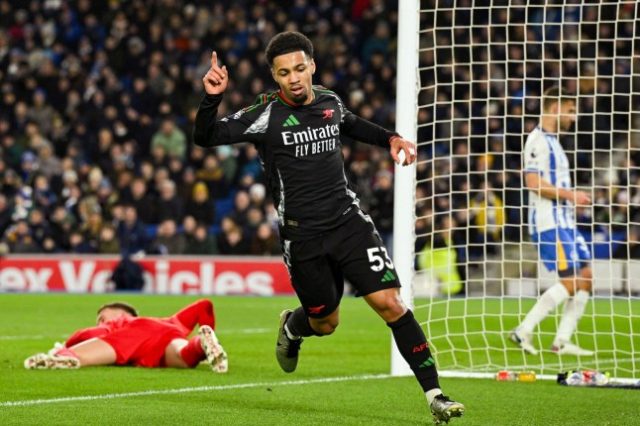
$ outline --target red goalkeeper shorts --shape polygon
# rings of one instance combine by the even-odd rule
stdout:
[[[178,327],[158,319],[140,317],[133,319],[100,339],[112,346],[117,356],[116,365],[131,365],[143,367],[165,367],[164,357],[166,348],[172,340],[185,337]]]

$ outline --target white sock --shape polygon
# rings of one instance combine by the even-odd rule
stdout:
[[[443,393],[440,388],[433,388],[426,392],[425,393],[429,406],[432,402],[437,395],[441,395]]]
[[[578,321],[582,316],[585,310],[589,297],[589,292],[584,290],[578,290],[572,299],[568,300],[565,306],[564,312],[559,325],[554,343],[556,345],[563,343],[569,342],[577,326]]]
[[[533,307],[528,313],[519,327],[520,330],[528,334],[532,333],[535,327],[553,310],[570,296],[563,284],[557,283],[546,290]]]

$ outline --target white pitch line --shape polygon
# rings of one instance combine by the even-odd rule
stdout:
[[[180,394],[185,393],[202,392],[219,391],[265,387],[288,386],[292,386],[323,383],[330,383],[351,381],[372,380],[386,379],[392,377],[390,374],[380,374],[378,375],[371,375],[349,376],[304,380],[300,380],[273,382],[261,382],[213,386],[204,386],[172,389],[156,390],[98,395],[66,397],[58,398],[0,402],[0,407],[17,407],[70,402],[100,400],[106,400],[142,396]]]
[[[270,332],[275,332],[276,328],[257,328],[235,329],[227,329],[221,328],[219,334],[223,335],[228,333],[229,334],[258,334]]]
[[[0,340],[39,340],[49,338],[55,338],[53,337],[41,335],[21,335],[13,336],[7,335],[9,336],[0,336]]]

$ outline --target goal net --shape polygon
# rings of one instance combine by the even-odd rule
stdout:
[[[640,378],[640,213],[640,7],[636,1],[548,2],[536,6],[524,1],[421,0],[419,8],[417,123],[418,163],[415,170],[415,273],[412,285],[415,313],[430,340],[440,370],[472,375],[492,375],[500,369],[533,370],[542,375],[553,375],[569,369],[592,368],[625,378]],[[559,279],[544,268],[527,230],[527,190],[523,190],[522,153],[527,135],[539,124],[541,92],[557,84],[577,95],[577,120],[570,132],[561,133],[559,139],[569,160],[573,187],[591,194],[591,207],[575,209],[575,219],[593,254],[593,294],[573,336],[573,342],[596,353],[594,357],[559,356],[550,350],[562,312],[562,305],[537,326],[533,342],[540,351],[538,356],[526,355],[508,339],[510,331],[519,324],[542,292]]]

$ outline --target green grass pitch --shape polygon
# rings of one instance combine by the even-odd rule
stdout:
[[[129,295],[0,294],[0,425],[27,424],[137,425],[184,424],[252,425],[417,425],[431,424],[425,399],[413,377],[389,378],[390,331],[361,300],[348,297],[342,301],[341,325],[333,336],[309,339],[303,344],[299,368],[293,375],[279,371],[273,352],[279,311],[297,305],[293,298],[216,297],[217,334],[230,355],[230,372],[225,375],[215,375],[204,364],[193,370],[96,367],[70,371],[28,371],[22,368],[22,359],[36,352],[48,350],[55,340],[62,341],[72,330],[94,324],[96,307],[108,301],[125,300],[137,306],[142,315],[168,316],[197,297]],[[491,380],[442,378],[441,383],[445,392],[466,405],[466,416],[451,423],[464,425],[639,425],[640,390],[564,388],[549,381],[530,383],[501,383]]]

